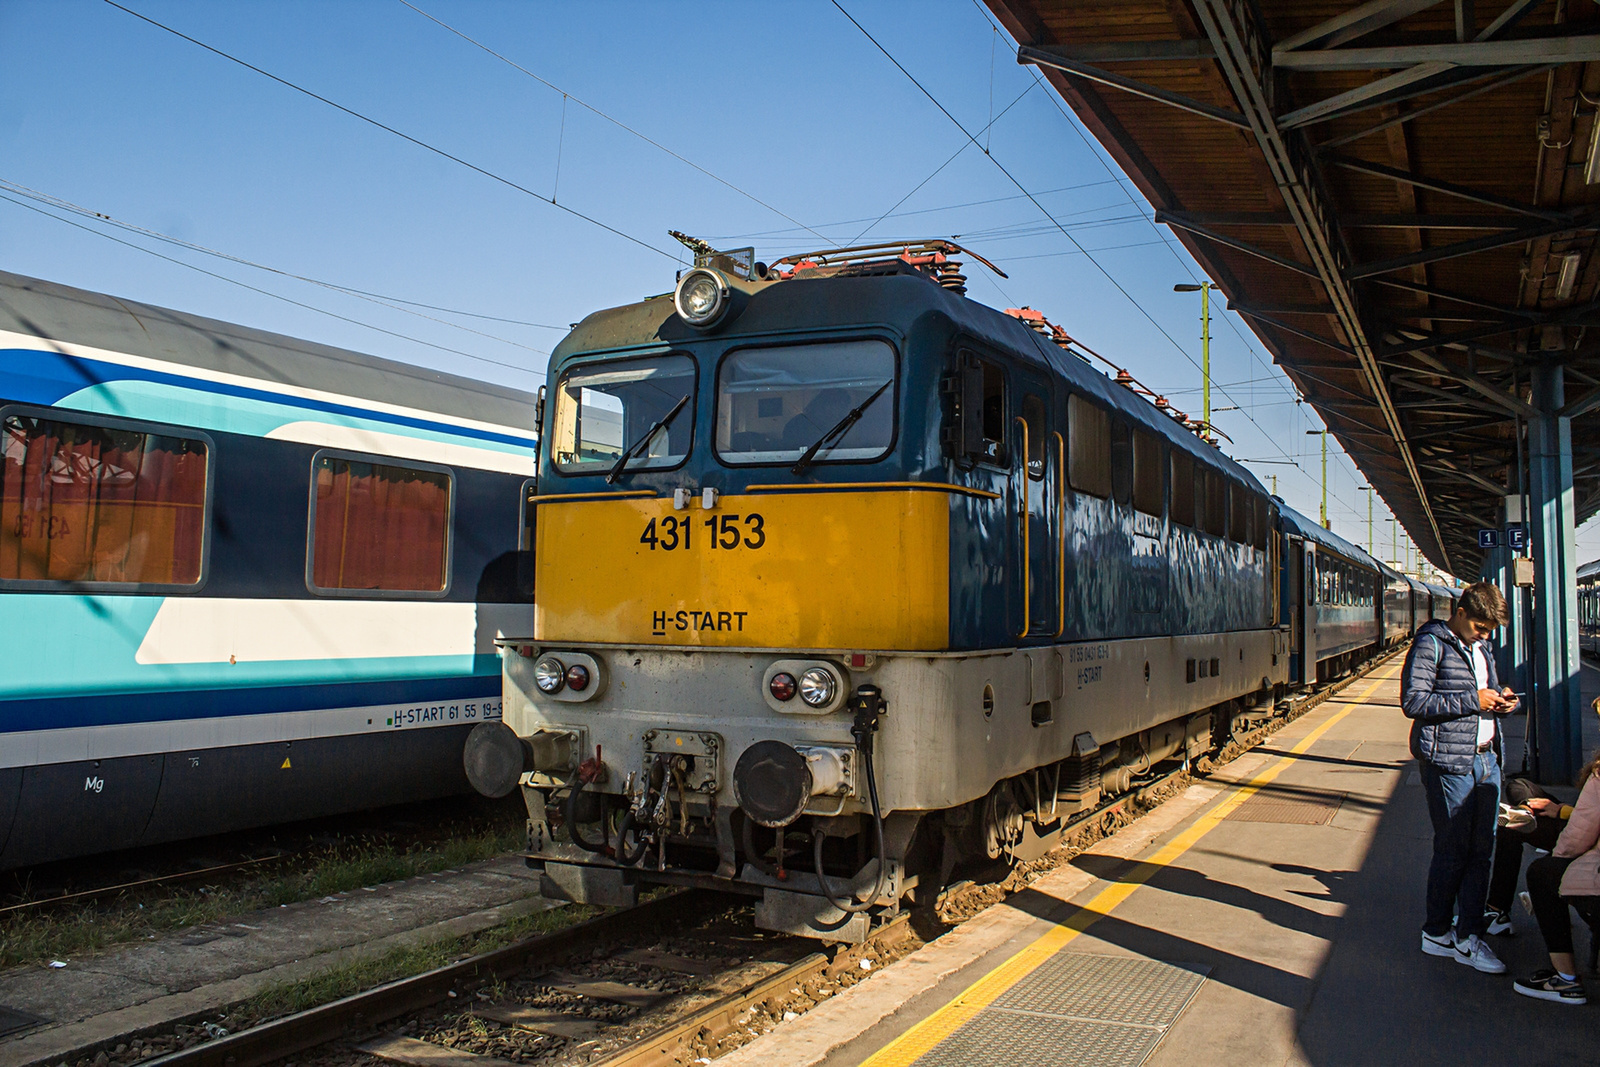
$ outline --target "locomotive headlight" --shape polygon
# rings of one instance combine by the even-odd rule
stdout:
[[[832,702],[838,690],[838,681],[832,672],[823,667],[812,667],[803,672],[799,681],[799,690],[801,698],[806,704],[815,707],[822,707]]]
[[[552,656],[546,656],[538,661],[534,668],[534,677],[537,688],[544,694],[554,694],[560,691],[566,683],[566,669],[564,663]]]
[[[696,268],[685,273],[679,282],[674,296],[676,310],[683,319],[692,326],[707,327],[716,322],[725,311],[729,303],[727,282],[717,272],[704,268]]]

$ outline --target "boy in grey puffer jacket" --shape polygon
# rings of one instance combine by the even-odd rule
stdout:
[[[1449,956],[1484,973],[1504,973],[1505,967],[1482,939],[1487,923],[1485,912],[1500,793],[1499,738],[1496,717],[1510,713],[1518,704],[1510,689],[1501,689],[1486,640],[1509,616],[1501,590],[1489,583],[1477,583],[1465,589],[1449,622],[1432,620],[1420,628],[1406,659],[1401,680],[1401,707],[1412,721],[1410,750],[1417,759],[1435,835],[1428,880],[1421,950],[1430,955]],[[1452,931],[1452,909],[1459,915]]]

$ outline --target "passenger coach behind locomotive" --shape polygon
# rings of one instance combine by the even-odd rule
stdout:
[[[470,726],[498,713],[501,666],[491,641],[498,631],[526,632],[533,614],[515,573],[522,500],[534,470],[533,395],[235,325],[0,272],[0,612],[8,623],[0,653],[0,868],[464,792],[462,750]]]
[[[933,891],[955,872],[1040,854],[1070,819],[1225,740],[1237,722],[1267,714],[1289,681],[1288,626],[1281,626],[1276,507],[1254,478],[1167,414],[1018,320],[966,299],[950,244],[935,242],[795,256],[770,270],[745,254],[702,253],[672,295],[589,315],[558,347],[551,361],[538,492],[536,630],[505,643],[505,723],[478,726],[468,744],[468,774],[483,792],[502,796],[521,785],[530,812],[531,864],[544,867],[546,892],[603,904],[631,901],[640,881],[738,886],[761,895],[761,925],[843,940],[862,937],[871,918]]]

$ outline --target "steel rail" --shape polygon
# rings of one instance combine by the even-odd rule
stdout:
[[[148,1060],[149,1067],[254,1067],[333,1041],[353,1030],[366,1029],[384,1021],[446,1001],[458,983],[484,981],[521,972],[612,939],[637,934],[642,927],[682,920],[726,899],[723,895],[697,889],[667,894],[637,906],[605,914],[567,928],[539,936],[280,1018],[203,1044]]]
[[[827,973],[839,973],[865,949],[893,945],[910,933],[909,914],[903,914],[871,933],[861,945],[845,947],[832,958],[821,952],[811,954],[785,968],[717,1001],[668,1024],[605,1058],[591,1063],[588,1067],[649,1067],[686,1062],[682,1056],[696,1039],[712,1044],[739,1027],[739,1016],[748,1008],[775,996],[785,996],[789,990]]]
[[[43,908],[73,902],[82,902],[127,890],[176,883],[204,876],[286,861],[296,858],[296,853],[284,853],[221,864],[165,875],[156,876],[108,886],[83,890],[0,907],[0,916],[37,908]]]
[[[672,893],[568,927],[252,1027],[229,1036],[148,1060],[150,1067],[255,1067],[319,1046],[402,1015],[442,1004],[461,983],[478,983],[525,972],[612,939],[637,935],[641,928],[683,920],[729,898],[727,894],[693,889]],[[865,949],[893,945],[910,933],[908,912],[870,933],[862,945],[844,946],[833,957],[817,952],[657,1029],[590,1067],[643,1067],[678,1062],[694,1040],[714,1043],[739,1027],[739,1017],[750,1007],[826,973],[837,973]],[[1240,755],[1401,653],[1404,645],[1376,655],[1345,677],[1291,703],[1288,710],[1259,729],[1233,741]],[[1127,802],[1133,794],[1160,787],[1183,773],[1181,769],[1159,776],[1068,820],[1057,833],[1062,840],[1088,822]],[[940,898],[946,901],[958,891],[951,886]]]

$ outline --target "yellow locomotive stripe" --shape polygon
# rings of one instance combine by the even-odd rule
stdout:
[[[541,509],[536,534],[535,636],[540,641],[738,648],[944,650],[949,644],[949,560],[951,496],[904,489],[886,491],[723,496],[714,508],[675,509],[673,500],[606,497]]]
[[[769,484],[751,485],[747,487],[747,492],[776,493],[811,491],[852,491],[897,490],[930,491],[972,496],[987,499],[1001,499],[1001,493],[944,483],[902,481],[902,482],[787,484]]]
[[[1329,730],[1367,700],[1381,685],[1397,676],[1387,673],[1347,706],[1311,732],[1280,758],[1200,817],[1182,833],[1078,909],[1067,921],[1056,925],[963,991],[956,999],[936,1011],[863,1062],[862,1067],[906,1067],[936,1046],[1100,919],[1108,915],[1135,891],[1191,848],[1243,802],[1278,777]]]

